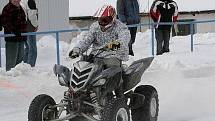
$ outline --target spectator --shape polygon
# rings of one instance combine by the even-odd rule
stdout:
[[[12,68],[16,66],[18,64],[23,61],[24,51],[24,42],[26,41],[26,37],[22,36],[21,37],[21,33],[25,33],[26,31],[27,26],[26,17],[24,11],[20,5],[20,0],[9,0],[9,3],[3,8],[2,15],[2,24],[4,28],[4,33],[7,34],[15,34],[15,37],[5,37],[6,45],[6,71],[8,71]]]
[[[30,32],[36,32],[38,28],[38,11],[36,7],[36,3],[35,0],[21,0],[20,5],[21,3],[21,5],[24,10],[27,17],[27,31]],[[25,43],[25,49],[24,58],[24,62],[30,64],[32,68],[33,67],[34,67],[36,63],[37,55],[37,50],[36,39],[36,35],[31,35],[27,36],[27,41]]]
[[[139,11],[139,5],[137,0],[117,0],[117,14],[120,21],[128,25],[137,24],[140,22]],[[134,51],[133,53],[132,45],[135,41],[137,29],[137,27],[129,27],[130,32],[131,36],[131,39],[129,43],[129,55],[135,56],[134,55]]]
[[[165,52],[169,52],[169,46],[170,34],[172,25],[159,25],[160,22],[175,22],[177,21],[178,13],[178,7],[176,3],[172,0],[155,0],[152,5],[150,10],[150,14],[153,20],[158,23],[156,27],[155,28],[155,35],[157,42],[157,55],[160,55],[164,53]]]

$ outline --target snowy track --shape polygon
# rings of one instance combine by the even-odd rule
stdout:
[[[215,104],[214,106],[215,99],[214,95],[215,89],[215,42],[214,44],[215,34],[199,34],[194,36],[195,42],[195,46],[193,54],[190,51],[190,47],[189,42],[190,38],[189,36],[172,38],[170,45],[171,52],[160,56],[156,56],[152,64],[143,76],[141,84],[151,84],[157,88],[160,102],[159,121],[215,121]],[[28,107],[32,99],[38,94],[45,93],[53,96],[57,102],[63,97],[63,92],[65,88],[58,85],[58,82],[53,73],[52,68],[55,62],[56,57],[55,52],[55,45],[50,45],[50,41],[54,41],[52,37],[48,36],[40,40],[38,44],[39,54],[37,66],[38,67],[32,68],[25,64],[20,64],[14,69],[6,73],[4,68],[0,69],[0,121],[27,121],[27,115]],[[135,57],[131,57],[129,63],[137,59],[149,56],[151,52],[150,49],[150,33],[138,33],[136,42],[134,46],[136,52]],[[66,57],[69,46],[65,43],[61,43],[61,57],[63,65],[69,65],[71,64],[70,60]]]

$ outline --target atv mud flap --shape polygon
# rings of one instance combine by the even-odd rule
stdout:
[[[150,57],[146,58],[135,61],[124,71],[123,78],[124,82],[123,80],[123,90],[124,92],[129,90],[136,86],[141,80],[141,78],[146,69],[149,67],[152,62],[154,58],[155,57]]]

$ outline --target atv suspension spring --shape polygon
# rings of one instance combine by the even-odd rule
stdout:
[[[93,104],[98,104],[98,102],[97,98],[96,93],[92,92],[90,95],[91,99]]]
[[[91,92],[90,96],[92,101],[92,105],[93,104],[99,107],[98,99],[95,92]],[[100,109],[99,108],[95,108],[95,110],[98,114],[98,115],[100,119]]]

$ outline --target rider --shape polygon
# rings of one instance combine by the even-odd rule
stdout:
[[[98,55],[98,57],[104,57],[106,58],[115,57],[122,61],[127,61],[128,59],[129,50],[128,48],[128,44],[130,40],[130,34],[128,29],[126,25],[116,19],[116,12],[114,8],[110,5],[105,5],[97,11],[94,17],[98,17],[98,20],[92,24],[86,37],[84,37],[82,41],[81,39],[70,52],[69,55],[70,58],[74,58],[78,57],[80,53],[83,53],[88,50],[91,45],[92,45],[92,50],[91,54],[96,54],[97,50],[102,47],[107,47],[108,49],[109,50],[103,52]]]

